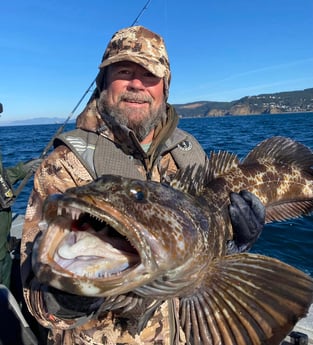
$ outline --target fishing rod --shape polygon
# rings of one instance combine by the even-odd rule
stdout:
[[[42,152],[39,158],[42,159],[45,157],[49,150],[52,146],[55,139],[59,134],[61,134],[64,128],[75,112],[87,94],[93,86],[95,79],[90,85],[71,112],[70,113],[65,121],[59,128],[53,136]],[[21,182],[18,187],[15,191],[14,194],[17,199],[18,196],[21,192],[34,172],[33,172],[31,168],[29,171]]]
[[[90,91],[93,87],[96,81],[96,77],[94,79],[90,85],[84,93],[76,105],[70,113],[65,121],[56,132],[51,139],[44,149],[39,157],[41,159],[43,159],[46,155],[52,146],[55,139],[59,134],[61,134],[64,128],[74,114],[75,112],[86,96]],[[18,187],[15,191],[14,195],[17,198],[33,174],[34,173],[31,169],[21,182]],[[148,7],[151,1],[152,0],[148,0],[143,7],[131,25],[131,27],[135,25]]]
[[[139,18],[142,16],[143,12],[147,9],[149,4],[151,1],[152,0],[148,0],[145,5],[140,12],[131,25],[132,26],[133,26],[138,23]]]

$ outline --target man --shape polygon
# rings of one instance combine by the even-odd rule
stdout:
[[[15,166],[4,169],[2,162],[2,158],[0,153],[0,284],[4,285],[8,288],[10,288],[10,282],[12,261],[9,250],[9,235],[11,227],[12,219],[11,205],[13,204],[15,197],[12,185],[21,180],[27,175],[29,171],[35,171],[41,161],[40,159],[31,160],[25,163],[21,162]],[[3,107],[0,102],[0,113],[3,113]]]
[[[21,312],[20,307],[10,290],[11,281],[12,261],[9,247],[10,237],[10,232],[12,220],[12,214],[11,207],[15,199],[14,192],[12,186],[17,182],[25,177],[30,171],[34,172],[40,164],[41,159],[37,159],[31,160],[25,163],[21,162],[15,166],[6,168],[3,167],[1,153],[0,156],[0,307],[2,315],[2,321],[0,327],[0,344],[10,344],[33,345],[37,344],[37,341],[27,322]],[[3,111],[3,107],[0,102],[0,115]],[[20,277],[14,277],[15,280]]]
[[[22,257],[22,279],[24,284],[25,298],[31,312],[43,326],[50,328],[49,344],[170,344],[176,330],[173,329],[167,302],[163,303],[152,316],[147,326],[140,334],[136,334],[136,326],[109,311],[93,318],[102,300],[71,295],[44,285],[37,281],[31,268],[32,245],[39,230],[41,210],[45,198],[51,193],[61,193],[70,187],[83,185],[104,174],[115,174],[143,180],[170,181],[178,169],[182,169],[189,165],[200,165],[204,163],[205,153],[197,141],[189,134],[177,128],[178,117],[174,109],[166,103],[168,97],[170,81],[170,67],[164,43],[161,37],[141,26],[135,26],[118,31],[112,38],[104,54],[97,79],[97,88],[84,110],[77,120],[78,129],[61,135],[55,143],[56,148],[42,164],[35,177],[33,191],[29,201],[23,233],[21,253]],[[264,223],[264,210],[256,198],[249,193],[242,196],[237,195],[231,209],[234,231],[238,236],[230,250],[240,251],[252,245],[258,236]],[[245,207],[247,212],[241,216],[240,213]]]

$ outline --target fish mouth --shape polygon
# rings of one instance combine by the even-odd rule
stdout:
[[[141,258],[138,253],[128,240],[107,223],[92,217],[90,214],[81,211],[76,208],[67,207],[65,213],[58,216],[57,220],[53,225],[64,231],[64,237],[60,242],[55,251],[53,258],[57,264],[76,275],[83,275],[92,278],[107,277],[111,275],[117,274],[139,263]],[[73,215],[77,217],[77,219],[73,218]]]
[[[44,207],[44,228],[41,238],[39,238],[33,259],[33,269],[38,279],[42,282],[72,293],[97,296],[105,296],[108,291],[115,291],[119,293],[130,290],[140,283],[135,277],[141,275],[141,283],[150,279],[148,272],[153,271],[154,261],[146,251],[147,244],[137,230],[137,224],[109,203],[102,202],[97,207],[93,201],[86,199],[57,195],[47,198]]]

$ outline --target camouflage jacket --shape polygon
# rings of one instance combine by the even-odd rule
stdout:
[[[49,344],[63,344],[67,345],[78,344],[137,344],[173,344],[175,339],[175,343],[183,344],[184,337],[175,325],[177,321],[177,301],[166,301],[158,308],[144,330],[140,334],[136,334],[135,325],[130,322],[122,324],[120,319],[110,311],[97,317],[88,317],[77,319],[61,319],[47,312],[42,292],[46,288],[36,280],[31,267],[32,246],[36,236],[40,231],[41,210],[44,201],[47,196],[54,193],[61,193],[71,187],[83,185],[93,180],[96,176],[92,170],[92,165],[97,165],[97,160],[106,161],[106,150],[101,150],[93,156],[93,164],[88,164],[84,159],[84,154],[80,154],[72,145],[73,141],[69,140],[66,133],[56,140],[57,147],[42,163],[34,178],[34,187],[28,203],[23,232],[21,248],[21,269],[25,300],[30,311],[40,324],[50,329],[49,336]],[[69,133],[71,138],[77,136],[81,130],[94,134],[98,133],[104,140],[113,142],[116,151],[121,150],[125,153],[125,157],[132,157],[142,179],[146,179],[148,174],[152,180],[160,181],[161,176],[170,177],[177,169],[179,165],[178,161],[190,164],[198,164],[204,161],[205,154],[197,141],[190,135],[176,128],[177,120],[177,115],[170,107],[168,111],[168,121],[156,130],[156,134],[147,155],[136,142],[129,141],[130,135],[114,135],[104,124],[90,104],[77,120],[77,126],[80,130]],[[179,160],[174,161],[171,151],[180,147],[181,154],[176,154]],[[120,175],[129,175],[128,171],[120,171]]]

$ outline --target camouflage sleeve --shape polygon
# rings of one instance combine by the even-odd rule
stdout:
[[[34,187],[29,199],[26,212],[21,244],[21,275],[25,300],[29,310],[37,320],[45,327],[55,327],[57,323],[59,327],[68,327],[76,322],[73,320],[69,320],[65,323],[61,320],[56,320],[46,312],[42,297],[42,291],[45,287],[40,284],[36,279],[33,273],[31,265],[31,259],[34,240],[40,231],[39,226],[41,219],[41,212],[43,203],[46,197],[51,194],[60,193],[71,187],[85,184],[91,181],[91,177],[73,153],[66,146],[60,146],[53,151],[43,162],[37,171],[34,178]]]
[[[171,301],[165,301],[158,309],[152,318],[148,321],[147,325],[139,335],[136,330],[136,323],[126,319],[123,320],[116,317],[110,311],[105,315],[101,316],[75,328],[64,330],[55,328],[49,335],[50,342],[57,345],[61,344],[59,339],[62,338],[62,345],[83,344],[91,344],[114,345],[118,344],[131,345],[149,345],[153,344],[168,345],[181,345],[186,344],[185,336],[181,328],[177,330],[177,315],[172,314],[178,314],[178,299]],[[170,312],[169,304],[173,305],[174,311]]]

